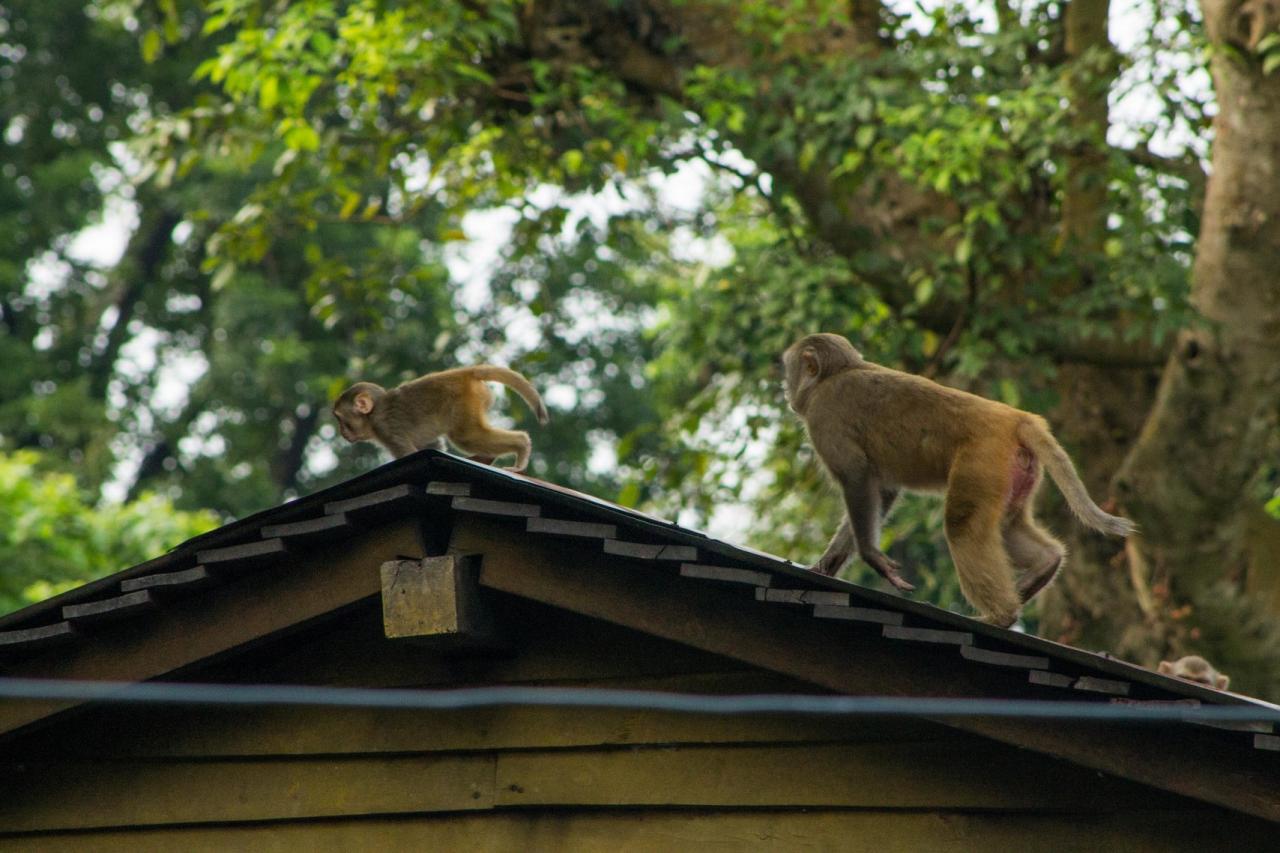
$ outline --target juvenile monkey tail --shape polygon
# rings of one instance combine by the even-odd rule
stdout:
[[[473,368],[473,374],[479,379],[485,381],[494,381],[508,386],[523,398],[535,415],[540,424],[546,424],[549,419],[547,410],[538,392],[526,378],[517,372],[504,367],[489,365],[478,365]]]
[[[1112,535],[1124,537],[1136,532],[1136,525],[1130,520],[1109,514],[1096,505],[1089,495],[1071,460],[1066,452],[1052,435],[1042,418],[1035,417],[1022,420],[1017,429],[1017,438],[1034,454],[1064,496],[1071,510],[1086,526]]]

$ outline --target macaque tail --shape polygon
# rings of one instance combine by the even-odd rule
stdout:
[[[1017,427],[1017,437],[1034,454],[1064,496],[1071,510],[1085,526],[1116,536],[1128,536],[1136,531],[1136,525],[1130,520],[1107,513],[1094,503],[1079,477],[1069,456],[1049,431],[1047,425],[1039,418],[1027,418]]]
[[[491,365],[477,365],[472,369],[475,376],[481,380],[498,382],[511,388],[522,397],[534,413],[540,424],[546,424],[549,419],[547,410],[538,392],[526,378],[517,372],[507,368]]]

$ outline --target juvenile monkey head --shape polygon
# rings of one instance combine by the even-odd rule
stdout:
[[[861,365],[864,361],[859,353],[845,337],[829,333],[820,333],[807,336],[789,347],[783,356],[785,396],[791,408],[801,414],[809,391],[820,381],[838,372]]]
[[[333,411],[343,437],[350,442],[355,442],[374,439],[374,432],[370,417],[385,393],[382,387],[370,382],[359,382],[346,389],[335,401]]]
[[[1216,671],[1204,658],[1197,655],[1187,655],[1173,662],[1161,661],[1157,667],[1160,674],[1168,675],[1203,684],[1221,690],[1226,690],[1229,683],[1229,677]]]

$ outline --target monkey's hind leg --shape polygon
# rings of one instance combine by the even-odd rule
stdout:
[[[496,458],[508,454],[515,454],[517,458],[514,465],[506,469],[515,472],[522,472],[527,466],[531,452],[531,440],[527,432],[505,430],[486,425],[475,425],[465,427],[449,436],[450,441],[466,454]]]
[[[1001,528],[1004,511],[1004,486],[1002,472],[988,473],[977,464],[967,465],[959,458],[954,463],[948,484],[944,514],[945,533],[956,569],[962,593],[979,612],[983,620],[1001,627],[1011,626],[1021,612],[1021,601],[1015,588],[1013,568],[1005,551]]]
[[[1066,548],[1036,523],[1029,502],[1018,511],[1012,513],[1006,520],[1003,535],[1004,545],[1017,576],[1016,587],[1019,599],[1025,604],[1054,580],[1063,565],[1066,552]]]

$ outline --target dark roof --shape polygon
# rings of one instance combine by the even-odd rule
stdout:
[[[570,537],[580,542],[598,541],[601,553],[680,576],[688,582],[726,588],[722,608],[733,608],[745,597],[834,625],[845,622],[872,633],[885,648],[926,645],[953,656],[945,669],[920,674],[922,679],[939,678],[938,672],[992,667],[1017,677],[1022,687],[1045,699],[1078,698],[1102,701],[1272,705],[1159,674],[1117,659],[994,626],[915,600],[814,574],[791,562],[709,537],[699,532],[552,484],[433,451],[423,451],[328,489],[234,522],[184,543],[165,555],[0,618],[0,669],[56,674],[57,646],[94,645],[98,625],[136,619],[143,637],[147,629],[142,614],[173,610],[189,615],[193,597],[212,594],[231,579],[253,570],[268,571],[281,555],[310,553],[379,523],[416,517],[443,520],[463,513],[495,517],[532,537]],[[1216,725],[1181,723],[1178,728],[1192,737],[1216,738],[1197,753],[1213,755],[1221,746],[1250,752],[1280,749],[1280,739],[1266,723]]]

